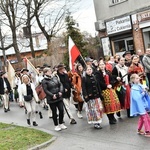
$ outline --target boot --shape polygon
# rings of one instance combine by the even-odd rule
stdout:
[[[133,116],[130,116],[130,109],[127,109],[127,117],[129,118],[133,118]]]
[[[33,122],[33,126],[38,126],[38,125],[34,120]]]
[[[27,124],[30,125],[30,119],[27,119]]]
[[[120,118],[121,118],[121,114],[120,111],[115,114]]]
[[[43,117],[41,112],[39,112],[40,119],[44,118]]]
[[[5,113],[8,111],[5,107],[4,110]]]
[[[114,117],[113,118],[113,114],[107,114],[107,116],[109,120],[109,124],[116,124],[116,121]]]

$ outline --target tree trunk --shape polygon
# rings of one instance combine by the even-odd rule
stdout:
[[[16,35],[14,32],[13,37],[14,48],[18,62],[22,62],[21,53],[20,55],[19,49],[17,44],[17,40]]]
[[[31,53],[33,58],[35,58],[35,53],[33,45],[33,41],[32,37],[31,26],[27,27],[29,28],[29,33],[30,37],[29,35],[30,45]]]
[[[47,53],[50,57],[53,53],[51,40],[47,40]]]

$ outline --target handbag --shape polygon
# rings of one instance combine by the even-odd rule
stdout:
[[[45,99],[46,95],[42,86],[42,84],[39,85],[35,88],[37,89],[35,89],[40,100],[41,100]]]
[[[26,102],[30,102],[32,99],[32,95],[26,95],[28,96],[24,96],[24,99]]]

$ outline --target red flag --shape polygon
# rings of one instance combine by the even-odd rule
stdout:
[[[75,62],[77,58],[80,54],[80,52],[76,46],[70,36],[69,38],[69,45],[68,43],[69,47],[69,66],[71,71],[74,71],[75,70],[74,65]]]

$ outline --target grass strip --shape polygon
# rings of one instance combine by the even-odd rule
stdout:
[[[52,137],[53,136],[49,134],[42,131],[41,131],[31,128],[22,127],[11,124],[0,123],[0,150],[27,150],[27,149],[35,146],[45,142],[51,139]]]

